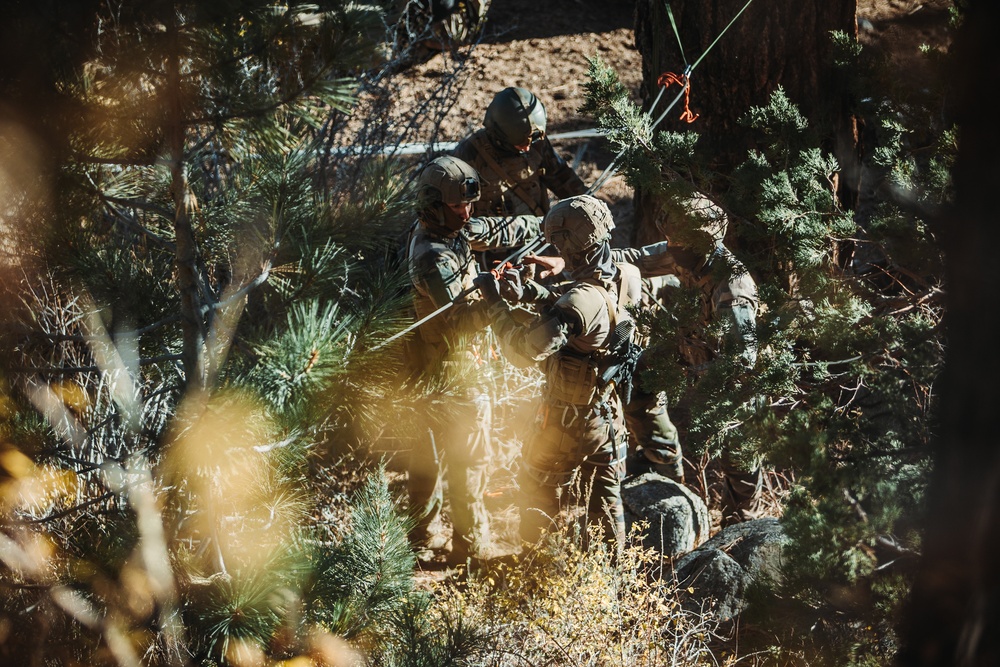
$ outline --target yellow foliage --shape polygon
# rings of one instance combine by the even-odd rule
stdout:
[[[670,565],[654,551],[643,548],[638,537],[632,536],[620,562],[614,563],[613,550],[598,542],[585,551],[571,538],[553,534],[537,549],[490,564],[460,583],[446,582],[437,589],[435,599],[443,614],[461,614],[485,629],[496,640],[498,665],[515,664],[581,665],[633,667],[711,665],[727,664],[712,654],[709,645],[717,625],[711,617],[684,612],[677,598],[677,586],[670,573]]]

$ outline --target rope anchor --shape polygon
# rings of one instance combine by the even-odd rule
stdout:
[[[690,93],[690,81],[687,73],[681,74],[676,74],[672,72],[665,72],[657,78],[657,85],[664,89],[668,88],[671,84],[676,84],[682,87],[684,94],[684,109],[679,118],[680,120],[688,123],[692,123],[698,118],[700,114],[693,114],[690,109],[689,105]]]

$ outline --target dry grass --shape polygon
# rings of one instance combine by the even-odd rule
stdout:
[[[675,581],[657,574],[664,571],[662,559],[655,551],[642,548],[638,534],[632,535],[621,562],[615,562],[609,549],[595,539],[590,550],[579,549],[578,539],[563,534],[550,536],[541,546],[525,553],[493,561],[468,577],[445,581],[436,588],[436,604],[441,615],[460,614],[486,630],[493,641],[485,665],[655,666],[666,665],[735,665],[734,656],[715,655],[711,647],[718,638],[718,622],[708,613],[695,615],[682,610]]]

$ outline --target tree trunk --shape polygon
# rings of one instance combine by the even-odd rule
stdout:
[[[982,94],[1000,85],[995,43],[1000,7],[994,0],[981,0],[972,6],[954,43],[958,56],[952,80],[958,85],[957,111],[961,145],[954,173],[956,204],[938,231],[947,251],[947,349],[945,370],[940,384],[942,417],[935,470],[929,494],[930,507],[921,567],[908,604],[907,617],[901,631],[903,646],[898,664],[905,666],[1000,666],[1000,569],[997,565],[1000,548],[1000,446],[997,441],[996,407],[1000,404],[1000,348],[997,333],[1000,329],[1000,311],[990,305],[995,295],[996,253],[1000,238],[994,194],[1000,178],[1000,135],[996,128],[996,111],[991,105],[982,103]]]
[[[171,169],[171,188],[174,204],[174,223],[176,242],[175,271],[181,306],[183,341],[182,360],[187,390],[203,390],[207,388],[205,357],[206,328],[202,311],[203,301],[198,282],[198,250],[188,206],[188,185],[184,162],[184,155],[186,128],[180,70],[181,51],[179,27],[173,22],[176,17],[171,16],[170,30],[171,50],[167,64],[167,86],[170,105],[166,137]]]
[[[737,121],[752,106],[766,105],[772,92],[779,86],[829,142],[826,148],[833,151],[843,166],[855,163],[856,127],[838,94],[831,61],[832,45],[829,32],[836,30],[856,36],[857,0],[830,0],[826,2],[803,2],[799,0],[771,0],[752,2],[726,31],[726,27],[746,4],[745,0],[670,0],[680,40],[680,46],[667,12],[668,3],[658,0],[637,0],[635,22],[636,45],[643,58],[643,95],[647,108],[657,94],[657,79],[663,72],[683,73],[687,65],[696,66],[691,74],[690,109],[700,117],[691,125],[679,120],[683,98],[658,128],[676,131],[692,129],[701,135],[700,144],[720,160],[719,169],[739,164],[752,146]],[[642,209],[638,213],[637,243],[660,240]],[[657,115],[676,95],[680,87],[671,86],[658,106]]]

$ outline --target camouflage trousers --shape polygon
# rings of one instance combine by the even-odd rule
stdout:
[[[592,407],[575,405],[552,400],[543,402],[537,418],[535,431],[523,447],[518,479],[520,491],[520,534],[523,542],[536,543],[544,531],[550,529],[561,510],[587,505],[587,524],[601,527],[606,540],[614,543],[619,551],[624,546],[625,528],[621,486],[625,471],[626,435],[620,400],[613,394],[600,414]]]
[[[723,474],[724,482],[721,498],[722,526],[763,517],[763,469],[759,461],[748,464],[738,461],[724,452],[720,458],[720,467]]]
[[[653,394],[645,392],[635,383],[629,404],[625,406],[625,418],[629,433],[631,447],[641,455],[655,471],[680,483],[684,482],[683,456],[677,429],[670,419],[666,405],[666,398],[663,392]]]
[[[443,487],[447,486],[453,529],[453,558],[461,561],[470,556],[480,558],[490,542],[490,524],[484,501],[491,461],[491,404],[488,394],[480,393],[463,403],[452,406],[455,413],[449,424],[434,428],[418,436],[410,455],[408,486],[410,511],[417,520],[411,534],[411,542],[418,547],[428,546],[438,531],[444,498]]]

